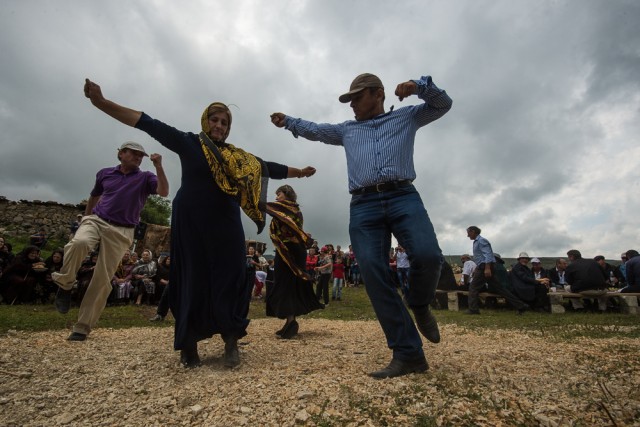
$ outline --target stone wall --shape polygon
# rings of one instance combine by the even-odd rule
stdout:
[[[43,227],[48,235],[52,235],[64,237],[69,235],[71,222],[75,220],[78,213],[83,213],[85,209],[85,204],[61,204],[56,202],[50,201],[45,202],[37,200],[29,201],[25,200],[15,201],[11,201],[0,195],[0,234],[7,236],[27,234],[33,234]]]
[[[135,250],[139,255],[145,249],[150,249],[157,258],[162,252],[169,252],[170,248],[170,227],[152,224],[147,224],[145,235],[142,239],[135,242]]]
[[[0,235],[7,236],[30,234],[37,232],[43,226],[47,235],[67,238],[70,233],[70,223],[75,220],[78,213],[84,213],[86,204],[62,204],[51,201],[44,202],[36,200],[30,201],[25,200],[11,201],[0,195]],[[169,252],[170,242],[170,227],[151,224],[147,224],[145,235],[141,240],[135,242],[135,251],[140,254],[143,249],[151,249],[156,257],[162,252]],[[246,240],[247,246],[253,246],[264,251],[267,244],[253,240]]]
[[[25,200],[11,201],[0,195],[0,235],[7,236],[33,234],[43,227],[48,235],[65,238],[69,236],[71,222],[75,220],[79,213],[84,214],[86,204],[61,204],[57,202],[49,201],[44,202],[37,200],[29,201]],[[152,224],[148,224],[144,238],[136,242],[135,251],[141,253],[143,249],[148,248],[152,250],[156,256],[160,253],[169,251],[169,240],[170,228]]]

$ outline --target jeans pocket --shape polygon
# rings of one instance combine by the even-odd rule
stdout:
[[[356,206],[362,199],[364,195],[362,194],[355,194],[354,196],[353,194],[350,203],[350,207]]]

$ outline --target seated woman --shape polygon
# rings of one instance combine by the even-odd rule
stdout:
[[[53,252],[45,261],[46,272],[41,277],[40,287],[41,291],[39,296],[43,304],[51,301],[51,296],[54,295],[58,288],[56,284],[52,281],[51,273],[55,272],[59,272],[63,264],[64,250],[61,248],[56,248]]]
[[[125,304],[129,302],[133,288],[132,281],[132,271],[134,267],[134,264],[131,260],[131,251],[126,250],[117,269],[111,282],[113,289],[113,302],[117,304]]]
[[[157,266],[155,262],[152,258],[153,256],[151,250],[145,249],[141,255],[141,259],[137,262],[132,271],[133,280],[133,284],[136,294],[136,305],[141,305],[144,298],[148,304],[152,302],[155,294],[155,283],[153,279],[156,274]]]
[[[0,293],[3,297],[3,301],[8,304],[33,303],[36,297],[35,289],[40,277],[43,273],[44,267],[44,263],[40,257],[40,250],[34,246],[27,246],[24,250],[17,255],[3,273],[2,280],[0,286]]]
[[[97,252],[92,252],[81,265],[76,277],[77,283],[77,288],[75,294],[75,299],[79,306],[82,301],[87,289],[90,282],[93,276],[94,270],[97,262],[98,256]]]
[[[171,258],[170,256],[163,256],[159,261],[156,274],[154,280],[156,286],[155,299],[154,304],[158,302],[157,299],[167,298],[167,311],[168,313],[168,294],[166,290],[169,283],[169,278]],[[167,293],[167,295],[165,298],[165,293]],[[166,313],[163,315],[166,316]]]
[[[2,276],[2,272],[10,265],[12,260],[13,260],[14,256],[11,252],[9,243],[7,243],[3,237],[0,237],[0,277]]]

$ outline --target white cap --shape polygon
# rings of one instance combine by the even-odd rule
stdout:
[[[124,149],[129,149],[143,153],[144,156],[148,156],[144,148],[141,144],[131,141],[127,141],[121,145],[118,151],[120,151]]]

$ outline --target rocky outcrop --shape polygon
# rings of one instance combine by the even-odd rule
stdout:
[[[25,200],[15,201],[11,201],[0,195],[0,234],[8,236],[16,235],[31,234],[37,232],[40,228],[44,228],[48,235],[53,235],[61,237],[68,236],[70,232],[70,224],[75,220],[78,213],[83,213],[85,209],[86,204],[62,204],[52,201],[41,201],[37,200],[29,201]]]

